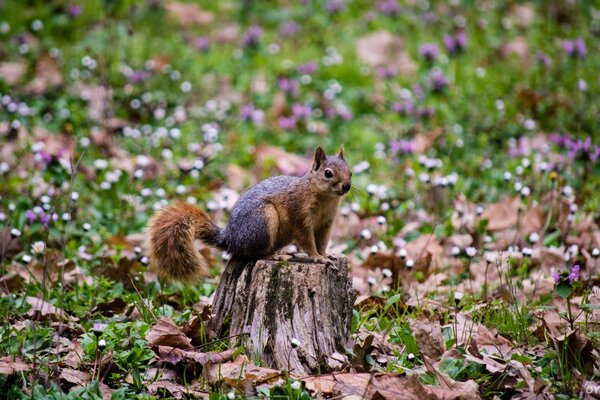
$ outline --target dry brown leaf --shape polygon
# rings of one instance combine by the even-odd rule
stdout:
[[[152,381],[146,388],[150,394],[157,395],[161,398],[187,399],[191,396],[195,399],[209,399],[209,393],[202,390],[202,386],[197,382],[191,385],[182,385],[169,380],[158,380],[156,381]]]
[[[177,366],[180,363],[191,366],[193,369],[200,370],[208,363],[214,364],[217,363],[224,363],[230,361],[236,350],[233,349],[222,352],[207,352],[207,353],[185,350],[180,349],[168,346],[159,346],[154,347],[153,349],[157,355],[159,362],[166,362]]]
[[[282,383],[285,376],[283,372],[277,370],[256,366],[245,356],[239,356],[236,360],[220,364],[213,364],[209,365],[205,374],[209,383],[213,385],[219,382],[223,382],[234,387],[243,389],[250,385],[269,384]]]
[[[444,353],[445,347],[445,343],[442,330],[442,326],[438,320],[433,320],[424,316],[420,316],[416,319],[409,321],[409,325],[418,346],[420,353],[429,357],[436,359]]]
[[[11,375],[19,372],[23,372],[30,371],[32,367],[30,364],[24,362],[20,357],[12,356],[7,356],[3,357],[0,357],[0,375]]]
[[[255,176],[249,171],[237,165],[231,164],[227,168],[227,174],[228,178],[227,182],[227,186],[232,189],[236,191],[240,192],[255,184],[257,181]]]
[[[360,60],[374,67],[379,66],[383,66],[391,68],[404,75],[413,74],[416,70],[416,65],[410,57],[405,48],[403,39],[394,35],[387,31],[379,31],[365,35],[357,40],[356,49],[357,54]]]
[[[4,62],[0,63],[0,80],[4,80],[9,86],[13,86],[17,84],[21,81],[25,74],[26,70],[26,64],[21,60],[15,62]]]
[[[26,301],[32,308],[28,311],[28,315],[36,319],[40,318],[43,319],[58,320],[59,316],[60,310],[53,305],[43,299],[31,296],[27,296]]]
[[[81,83],[77,82],[73,87],[74,92],[83,100],[88,103],[88,113],[90,118],[94,120],[101,121],[105,119],[105,117],[109,115],[110,104],[112,97],[112,90],[108,87]]]
[[[60,68],[56,59],[44,54],[37,62],[33,80],[27,85],[26,90],[27,91],[34,94],[43,94],[50,88],[56,87],[62,85],[63,81],[63,77]]]
[[[108,302],[99,303],[91,310],[91,314],[101,313],[101,315],[109,317],[114,315],[121,314],[125,311],[128,305],[122,298],[116,298]]]
[[[11,230],[9,226],[7,226],[0,231],[0,259],[4,259],[9,260],[13,258],[17,254],[21,251],[22,247],[19,240],[17,238],[13,238],[10,232]]]
[[[168,12],[169,16],[184,26],[199,25],[204,25],[212,23],[214,20],[214,14],[210,12],[203,10],[199,5],[190,3],[184,3],[176,1],[169,1],[164,6]]]
[[[0,293],[6,294],[14,292],[19,289],[24,280],[21,276],[14,272],[8,272],[0,277]]]
[[[463,193],[459,194],[454,202],[454,211],[452,215],[452,224],[455,229],[460,232],[465,230],[469,232],[473,231],[475,227],[475,222],[477,218],[477,205],[469,201]]]
[[[257,148],[255,153],[256,167],[260,172],[261,175],[267,174],[271,176],[277,174],[301,176],[310,168],[312,161],[308,159],[286,151],[278,147],[265,145]]]
[[[526,3],[528,4],[515,4],[511,9],[510,13],[511,17],[515,20],[517,24],[523,28],[525,28],[531,25],[535,18],[535,9],[533,4]]]
[[[72,384],[80,386],[84,386],[90,379],[89,373],[83,371],[67,368],[61,368],[60,379]]]
[[[505,43],[502,47],[500,51],[503,57],[508,57],[512,55],[516,55],[523,61],[527,63],[530,59],[529,45],[527,39],[521,36],[519,36]]]
[[[518,217],[518,210],[520,203],[520,199],[517,197],[506,197],[499,202],[489,205],[485,208],[481,218],[488,220],[487,230],[492,231],[499,231],[507,229],[514,225],[516,225]]]
[[[478,385],[475,381],[471,380],[464,382],[459,382],[454,380],[434,367],[433,361],[425,356],[423,358],[426,368],[436,376],[439,383],[439,387],[424,385],[431,393],[436,395],[438,399],[477,400],[481,398]]]
[[[190,349],[194,347],[191,344],[191,339],[187,337],[171,318],[167,317],[160,317],[157,321],[146,335],[146,339],[149,347],[158,346],[168,346],[181,349]]]
[[[397,374],[385,373],[342,373],[336,374],[309,377],[301,380],[305,383],[307,389],[316,394],[320,394],[328,397],[332,396],[347,399],[380,399],[391,400],[395,399],[418,400],[424,400],[424,398],[418,396],[416,387],[409,382],[409,378]]]
[[[74,369],[78,368],[81,362],[83,362],[84,354],[81,344],[78,340],[75,340],[70,343],[68,350],[69,352],[63,360],[64,364]]]
[[[413,140],[414,142],[414,152],[417,154],[421,154],[425,152],[434,145],[436,141],[443,133],[443,128],[438,127],[426,133],[420,133],[416,134]]]
[[[545,220],[543,210],[541,206],[533,206],[526,209],[523,213],[522,220],[520,226],[519,233],[524,237],[528,236],[531,232],[540,232],[544,226]]]

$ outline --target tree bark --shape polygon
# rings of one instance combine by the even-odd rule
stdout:
[[[251,357],[261,361],[271,368],[289,371],[297,375],[306,375],[325,372],[332,369],[341,362],[346,348],[351,347],[350,332],[355,294],[348,274],[347,259],[343,256],[333,256],[334,266],[313,263],[309,258],[297,256],[289,261],[259,260],[255,262],[232,260],[226,266],[213,301],[213,317],[208,327],[219,335],[237,335],[246,334],[246,341]],[[292,338],[301,343],[295,348],[292,344]]]

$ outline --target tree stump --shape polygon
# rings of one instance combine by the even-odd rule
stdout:
[[[232,260],[226,266],[213,301],[213,317],[208,327],[222,336],[229,327],[229,336],[247,334],[247,343],[252,357],[263,361],[270,368],[286,370],[298,375],[306,375],[325,372],[340,362],[341,356],[351,344],[350,335],[353,307],[355,296],[348,273],[347,260],[343,255],[333,256],[334,266],[317,265],[305,256],[297,255],[289,261],[261,260],[250,262]],[[292,339],[298,340],[300,345],[292,344]]]

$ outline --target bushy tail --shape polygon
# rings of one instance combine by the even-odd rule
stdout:
[[[220,247],[219,237],[221,230],[209,216],[202,210],[192,205],[179,201],[160,210],[150,219],[147,230],[147,248],[149,252],[150,265],[157,273],[160,281],[173,281],[192,282],[197,281],[209,275],[207,262],[194,245],[194,240],[199,239],[209,245],[216,247]]]

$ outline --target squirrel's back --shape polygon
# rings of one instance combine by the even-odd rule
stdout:
[[[243,192],[231,210],[229,221],[223,232],[224,245],[229,253],[251,258],[259,258],[270,254],[273,250],[267,246],[256,246],[260,243],[266,244],[270,242],[268,221],[266,214],[274,203],[280,202],[281,196],[285,197],[287,192],[293,192],[296,186],[300,184],[302,178],[290,176],[275,176],[260,182]]]

